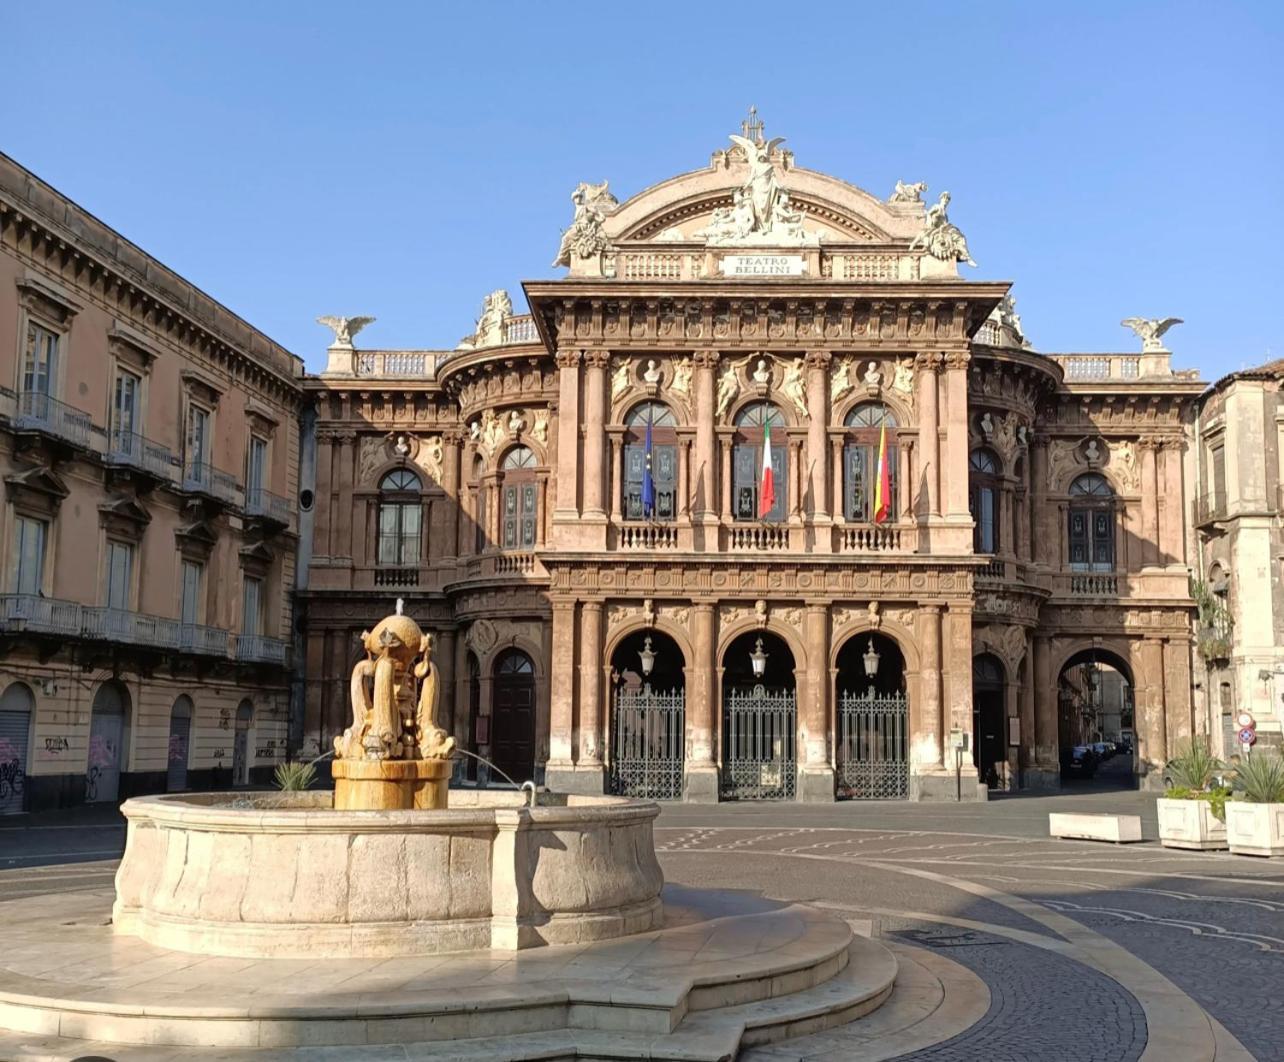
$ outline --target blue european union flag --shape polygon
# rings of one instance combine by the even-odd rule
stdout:
[[[642,506],[644,518],[654,516],[655,508],[655,487],[653,475],[653,455],[652,426],[651,419],[648,417],[645,440],[645,464],[642,485]]]

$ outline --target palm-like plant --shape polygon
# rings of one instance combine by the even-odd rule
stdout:
[[[1238,767],[1234,781],[1234,788],[1242,794],[1241,799],[1250,803],[1265,804],[1284,803],[1284,758],[1258,753],[1247,758]]]
[[[1192,738],[1186,749],[1167,763],[1165,770],[1166,775],[1171,781],[1173,788],[1203,791],[1210,789],[1216,776],[1226,768],[1223,762],[1212,754],[1206,742],[1199,742]]]
[[[309,789],[315,781],[316,775],[315,767],[312,763],[292,761],[288,761],[278,765],[274,773],[274,780],[277,787],[282,791],[301,791]]]

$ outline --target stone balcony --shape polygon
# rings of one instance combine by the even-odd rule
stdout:
[[[244,513],[248,519],[288,529],[293,523],[294,509],[289,499],[271,492],[261,487],[253,487],[246,490]]]
[[[82,449],[89,449],[92,424],[89,414],[41,392],[23,392],[18,396],[13,425],[15,431],[35,433],[61,441]]]
[[[180,489],[188,493],[198,494],[227,505],[237,505],[240,501],[241,488],[235,477],[219,470],[209,463],[189,461],[184,468]]]
[[[261,663],[285,666],[288,658],[288,642],[267,636],[242,634],[235,637],[235,658],[238,662]]]
[[[109,433],[107,447],[102,459],[107,464],[114,467],[126,468],[149,475],[162,482],[173,482],[177,469],[177,460],[172,450],[133,431],[113,430]]]

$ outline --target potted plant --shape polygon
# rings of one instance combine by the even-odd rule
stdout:
[[[1166,847],[1201,850],[1226,849],[1228,845],[1225,818],[1225,806],[1232,789],[1222,784],[1220,776],[1225,765],[1211,753],[1206,744],[1192,739],[1186,749],[1166,764],[1164,775],[1168,786],[1163,797],[1157,801],[1160,843]]]
[[[1237,797],[1227,804],[1227,837],[1231,853],[1264,856],[1284,856],[1284,758],[1259,752],[1246,758],[1237,770],[1234,781]]]

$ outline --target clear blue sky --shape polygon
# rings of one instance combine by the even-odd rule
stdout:
[[[772,135],[786,135],[800,165],[831,173],[885,196],[898,176],[952,191],[951,217],[965,232],[979,266],[968,277],[1013,280],[1027,331],[1041,350],[1132,350],[1136,342],[1117,322],[1128,315],[1185,317],[1167,337],[1181,366],[1198,366],[1207,378],[1284,354],[1284,212],[1281,208],[1284,3],[628,3],[117,3],[17,3],[8,8],[0,148],[318,368],[329,333],[313,322],[318,313],[375,314],[361,341],[371,347],[446,347],[470,331],[486,291],[562,273],[550,267],[576,181],[608,179],[621,199],[674,174],[703,166],[754,102]]]

